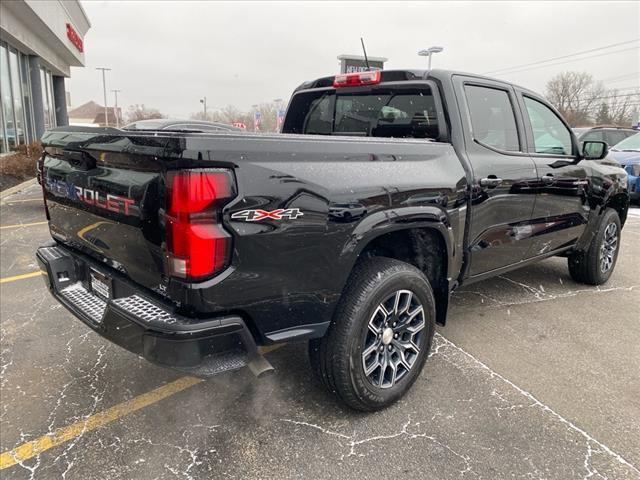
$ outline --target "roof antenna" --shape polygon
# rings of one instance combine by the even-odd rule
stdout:
[[[369,64],[365,46],[362,36],[361,38],[361,43],[364,54],[365,62],[368,71],[369,69],[370,71],[370,66]]]

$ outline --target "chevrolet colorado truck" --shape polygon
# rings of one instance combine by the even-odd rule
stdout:
[[[436,323],[445,324],[451,293],[460,285],[489,278],[552,256],[567,256],[570,275],[577,281],[594,285],[605,283],[614,270],[629,202],[625,172],[607,157],[607,144],[587,141],[582,147],[560,114],[537,93],[497,80],[459,72],[396,70],[337,75],[304,83],[292,93],[281,134],[213,133],[193,131],[127,131],[109,128],[59,127],[46,132],[40,173],[52,241],[37,250],[37,258],[53,296],[96,333],[152,362],[204,376],[248,366],[257,373],[271,368],[257,347],[281,342],[308,341],[312,368],[327,388],[351,408],[370,411],[386,407],[408,391],[427,359]]]

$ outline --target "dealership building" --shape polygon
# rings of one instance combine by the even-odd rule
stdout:
[[[49,1],[27,0],[9,0],[0,2],[0,153],[5,153],[15,149],[19,144],[27,144],[40,138],[45,130],[52,127],[68,124],[65,87],[65,78],[70,76],[70,66],[84,66],[85,62],[83,38],[91,26],[86,14],[78,0],[53,0]]]

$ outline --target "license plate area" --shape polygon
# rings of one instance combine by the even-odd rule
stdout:
[[[90,286],[93,293],[97,296],[104,300],[109,300],[112,296],[112,283],[110,278],[94,269],[92,267],[89,272],[90,276]]]

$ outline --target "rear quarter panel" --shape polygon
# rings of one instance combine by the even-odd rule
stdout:
[[[270,137],[260,136],[239,143],[220,139],[213,147],[197,140],[188,140],[183,157],[203,158],[209,155],[202,149],[211,148],[216,161],[233,164],[238,184],[238,196],[224,210],[225,222],[234,239],[233,263],[228,271],[208,282],[188,287],[185,302],[195,305],[202,311],[229,310],[244,314],[262,337],[290,329],[304,331],[303,325],[328,325],[337,302],[360,252],[371,239],[390,231],[417,226],[437,226],[446,237],[449,248],[450,271],[459,270],[462,251],[455,245],[464,230],[466,181],[464,171],[451,145],[415,140],[342,138],[315,136],[278,135]],[[258,209],[267,211],[299,208],[303,215],[295,219],[232,220],[233,213]]]

